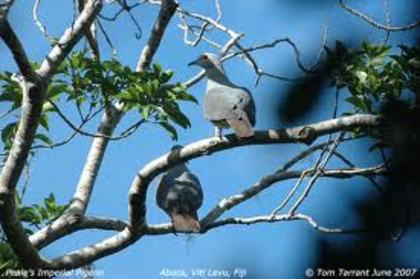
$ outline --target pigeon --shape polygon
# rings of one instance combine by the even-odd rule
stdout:
[[[196,60],[188,64],[189,66],[194,65],[198,65],[204,69],[208,79],[204,102],[204,114],[206,119],[215,125],[215,136],[221,138],[222,136],[222,128],[232,128],[237,138],[248,138],[254,135],[253,127],[256,121],[255,116],[256,109],[253,98],[249,90],[243,87],[237,86],[230,81],[222,66],[220,59],[214,54],[208,53],[204,53]]]
[[[175,231],[190,232],[200,232],[201,227],[198,219],[197,210],[201,207],[203,200],[203,194],[200,182],[197,176],[190,172],[190,171],[184,162],[174,166],[164,173],[159,183],[156,195],[156,201],[159,207],[167,213],[170,217]],[[182,146],[177,145],[172,148],[172,151],[183,147]]]

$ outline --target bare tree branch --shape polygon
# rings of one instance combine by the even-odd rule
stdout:
[[[15,61],[18,67],[21,74],[27,79],[34,82],[36,81],[36,75],[31,66],[30,62],[24,49],[19,39],[16,35],[6,18],[0,25],[0,36],[8,47],[12,53]]]
[[[129,221],[130,225],[137,230],[145,225],[145,216],[146,212],[145,203],[148,185],[157,175],[172,166],[182,162],[223,150],[239,146],[255,144],[280,143],[285,143],[300,142],[311,143],[319,136],[332,133],[341,130],[346,130],[356,126],[367,127],[379,125],[379,117],[372,115],[355,115],[353,116],[330,120],[306,126],[289,129],[272,130],[264,131],[257,131],[254,137],[246,140],[239,141],[232,135],[227,136],[225,139],[217,141],[213,138],[203,140],[186,146],[181,149],[173,151],[158,158],[147,165],[141,170],[135,178],[130,188],[129,197]]]
[[[305,189],[302,194],[296,202],[291,208],[289,211],[290,216],[295,214],[295,212],[302,203],[307,197],[309,193],[315,184],[316,180],[321,176],[324,171],[324,169],[326,166],[331,157],[332,157],[333,153],[341,142],[344,135],[341,131],[339,135],[337,138],[329,149],[329,150],[323,162],[317,163],[316,163],[315,167],[316,171],[308,183],[307,187]],[[323,157],[321,153],[320,159],[321,161],[322,157]]]
[[[32,11],[33,19],[36,25],[44,37],[48,40],[51,45],[53,45],[56,43],[53,37],[49,35],[45,26],[41,21],[39,18],[38,14],[41,2],[41,0],[35,0],[34,6]]]
[[[45,228],[31,236],[31,241],[36,247],[41,248],[60,238],[59,236],[65,235],[68,227],[74,222],[76,223],[80,222],[89,202],[90,198],[106,149],[107,145],[116,126],[123,116],[124,103],[119,103],[114,108],[112,105],[104,115],[97,133],[104,136],[94,138],[83,170],[75,193],[68,211],[54,222]],[[158,48],[166,27],[176,8],[176,3],[171,0],[167,0],[165,8],[161,8],[159,15],[151,34],[148,43],[144,48],[141,56],[139,60],[139,66],[136,71],[141,71],[145,70],[152,60]],[[139,125],[138,123],[132,128],[128,133],[134,132]],[[130,237],[138,237],[130,232],[123,235]],[[131,238],[124,241],[130,242]]]
[[[87,247],[70,253],[58,258],[54,259],[51,263],[50,268],[58,270],[65,269],[71,269],[78,268],[82,266],[90,263],[98,259],[115,253],[129,246],[134,243],[142,237],[142,234],[136,233],[132,231],[128,228],[125,228],[124,230],[117,234],[96,244]]]
[[[371,18],[357,10],[352,8],[344,3],[343,0],[339,0],[339,2],[340,6],[352,14],[362,19],[374,27],[380,29],[391,32],[405,31],[416,28],[420,26],[420,21],[417,21],[413,23],[403,26],[391,26],[388,24],[384,25],[375,21]]]
[[[122,221],[114,219],[94,217],[82,217],[81,221],[74,225],[67,227],[71,233],[79,230],[90,229],[98,229],[120,231],[120,233],[97,244],[89,246],[56,259],[50,263],[50,268],[56,269],[71,268],[77,268],[83,265],[119,251],[134,243],[144,235],[151,235],[168,234],[173,232],[171,224],[150,225],[144,228],[143,232],[130,229],[126,223]],[[230,224],[254,224],[264,222],[268,223],[281,221],[304,220],[314,228],[320,231],[328,233],[353,233],[360,230],[349,230],[325,228],[321,226],[309,216],[302,214],[291,215],[287,214],[286,215],[266,216],[259,216],[247,218],[229,218],[207,224],[200,233],[204,233],[211,229]],[[347,169],[331,170],[325,171],[324,176],[334,177],[362,175],[383,174],[385,170],[382,165],[377,167],[358,169]],[[223,212],[251,197],[239,199],[239,194],[220,202],[218,206],[223,202],[225,207]],[[290,171],[290,176],[287,174],[283,176],[283,179],[295,178],[299,176],[299,172]],[[242,193],[251,193],[251,188]],[[259,191],[251,194],[255,195],[264,189],[263,188]],[[225,206],[230,203],[230,208]],[[212,210],[207,216],[211,216]],[[201,222],[205,225],[205,219]],[[237,203],[232,206],[231,202]]]
[[[85,26],[84,29],[84,35],[87,41],[92,52],[93,59],[100,60],[100,53],[98,44],[96,36],[96,28],[95,23],[92,23],[91,26]],[[85,0],[79,0],[77,1],[78,11],[82,12],[84,8],[85,4]]]
[[[105,230],[118,231],[122,231],[129,225],[123,221],[117,219],[92,216],[81,216],[77,217],[72,215],[67,215],[63,218],[59,218],[59,221],[54,223],[50,226],[45,227],[30,236],[30,240],[34,245],[37,249],[42,249],[48,244],[53,242],[65,236],[73,233],[77,231],[91,229]],[[63,226],[67,227],[65,230],[57,229]]]
[[[278,182],[302,177],[303,174],[309,175],[314,174],[314,170],[288,171],[284,171],[278,172],[265,176],[256,183],[239,194],[234,195],[223,199],[200,221],[204,228],[219,218],[224,213],[234,207],[254,197],[266,189]],[[320,175],[324,177],[341,178],[349,178],[355,176],[364,176],[384,174],[386,170],[384,166],[380,166],[365,168],[356,168],[332,170],[326,170]],[[277,214],[279,210],[273,215]]]
[[[86,210],[96,178],[98,174],[109,139],[104,137],[94,138],[94,139],[90,150],[75,193],[69,208],[70,213],[79,215],[83,215]],[[113,114],[104,113],[101,123],[98,129],[98,134],[106,136],[110,136],[111,135],[120,119],[121,113],[115,110],[114,110]]]
[[[103,26],[100,20],[97,21],[100,30],[104,36],[106,42],[111,50],[113,56],[117,56],[118,52],[114,46],[111,39]]]
[[[44,101],[46,95],[47,83],[58,66],[72,48],[77,42],[81,35],[82,26],[90,23],[101,6],[101,1],[97,0],[90,0],[84,11],[78,19],[74,29],[69,29],[60,41],[59,45],[55,46],[43,64],[38,72],[43,79],[34,81],[25,80],[21,83],[23,94],[21,116],[16,134],[5,164],[1,171],[0,178],[0,213],[2,229],[7,237],[9,243],[22,265],[27,268],[41,267],[49,264],[48,262],[41,258],[37,251],[29,240],[17,214],[15,195],[16,185],[21,175],[35,136]]]
[[[9,12],[10,9],[14,3],[14,0],[4,0],[4,3],[1,3],[0,6],[0,28],[1,26],[7,18],[7,16]]]
[[[282,215],[277,215],[273,216],[269,215],[265,216],[258,216],[246,218],[238,218],[236,217],[232,218],[228,218],[211,223],[206,229],[208,230],[227,225],[250,225],[260,223],[274,223],[282,221],[290,221],[301,220],[305,221],[315,229],[322,232],[327,233],[353,233],[362,231],[359,229],[344,230],[339,228],[329,228],[321,226],[311,217],[303,214],[296,214],[294,215],[284,214]]]
[[[88,0],[83,11],[80,14],[73,25],[64,32],[64,34],[46,57],[37,71],[37,73],[43,77],[45,81],[48,81],[53,75],[61,63],[67,56],[75,45],[80,39],[83,35],[83,31],[86,26],[90,26],[96,16],[99,12],[102,7],[102,0]]]
[[[318,123],[307,126],[288,129],[262,131],[256,132],[256,136],[248,140],[238,141],[234,135],[228,135],[226,139],[215,142],[214,138],[202,140],[166,154],[147,164],[136,176],[130,188],[129,201],[129,225],[117,234],[101,242],[60,257],[48,263],[49,267],[54,269],[69,268],[76,268],[108,255],[115,253],[134,243],[146,233],[156,233],[152,227],[147,227],[145,220],[145,202],[148,186],[152,179],[175,164],[212,153],[244,145],[273,143],[302,142],[310,143],[318,136],[331,133],[340,130],[345,130],[357,127],[366,128],[378,125],[380,117],[373,115],[356,115]],[[33,244],[42,247],[58,238],[62,235],[64,230],[55,230],[54,226],[68,227],[72,223],[63,219],[72,217],[76,224],[81,221],[77,221],[77,215],[61,217],[49,227],[43,229],[32,236]],[[351,176],[362,171],[350,169],[352,170],[341,170],[327,175]],[[86,201],[90,193],[85,193],[86,189],[83,185],[77,188],[83,190],[84,194],[80,196],[81,202]],[[372,175],[372,170],[364,170],[367,175]],[[79,180],[82,182],[89,178]],[[79,215],[81,219],[84,217]]]
[[[220,56],[222,61],[227,60],[223,58],[229,51],[233,46],[237,44],[238,40],[243,37],[243,34],[235,34],[224,46],[220,48]],[[182,84],[187,88],[191,87],[197,83],[205,77],[205,72],[206,71],[202,70],[192,78]]]
[[[166,28],[170,20],[178,7],[177,3],[173,0],[162,0],[162,4],[159,13],[158,17],[153,27],[152,32],[147,44],[143,49],[137,64],[136,71],[141,72],[148,68],[151,62],[152,58],[157,50],[159,46]]]

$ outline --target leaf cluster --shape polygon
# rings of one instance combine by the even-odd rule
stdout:
[[[395,54],[391,54],[391,47],[383,45],[376,45],[366,42],[363,43],[361,49],[355,49],[347,48],[342,42],[336,41],[335,52],[327,48],[327,52],[331,65],[331,85],[337,87],[338,89],[347,88],[350,94],[346,101],[352,105],[354,109],[354,113],[362,112],[367,113],[379,113],[384,104],[395,101],[400,101],[404,99],[403,94],[405,90],[411,91],[413,93],[418,92],[419,87],[420,53],[420,49],[416,47],[399,46],[399,53]]]
[[[87,56],[85,52],[74,52],[61,64],[56,75],[48,86],[48,100],[56,102],[74,104],[81,113],[83,105],[90,110],[119,102],[124,103],[125,111],[137,111],[141,119],[159,125],[169,132],[173,139],[178,139],[175,124],[184,128],[189,128],[191,124],[188,118],[181,110],[179,101],[188,101],[197,103],[196,99],[188,93],[186,88],[182,84],[171,82],[175,72],[169,70],[165,70],[158,64],[153,64],[151,68],[141,73],[134,71],[129,67],[122,64],[116,59],[98,61]],[[20,86],[12,77],[12,73],[3,71],[0,75],[0,101],[7,104],[9,113],[20,110],[22,100],[22,92]],[[54,143],[48,136],[50,115],[57,111],[50,103],[45,102],[39,124],[43,128],[35,136],[36,141],[50,146]],[[17,130],[18,122],[13,120],[2,127],[1,138],[5,150],[9,150]],[[33,69],[39,68],[39,64],[33,63]]]

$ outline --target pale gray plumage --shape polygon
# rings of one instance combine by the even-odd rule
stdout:
[[[251,93],[245,88],[236,86],[230,81],[225,72],[219,59],[213,54],[205,53],[188,65],[198,65],[205,69],[208,80],[206,92],[204,100],[204,110],[205,118],[213,123],[216,127],[216,136],[221,137],[221,128],[226,128],[231,127],[238,138],[245,138],[253,136],[254,132],[252,128],[255,124],[255,104]]]
[[[159,184],[156,196],[157,205],[166,212],[171,218],[175,231],[185,231],[200,232],[200,225],[198,220],[197,211],[201,206],[203,201],[203,193],[199,179],[192,173],[184,163],[181,163],[168,170],[163,176]],[[182,147],[180,146],[175,146],[171,149],[174,150]]]

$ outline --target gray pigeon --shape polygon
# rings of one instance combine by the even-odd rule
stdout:
[[[255,124],[255,104],[251,94],[248,89],[234,85],[227,76],[222,66],[221,62],[215,54],[208,53],[204,53],[196,60],[187,65],[196,65],[201,66],[205,71],[208,79],[207,88],[204,101],[204,108],[205,118],[210,121],[215,125],[215,137],[222,137],[222,128],[232,128],[238,138],[247,138],[254,135],[253,127]]]
[[[198,220],[197,211],[201,206],[203,201],[203,194],[199,179],[193,174],[190,171],[184,163],[181,163],[168,170],[163,176],[159,184],[156,195],[156,199],[158,206],[166,212],[170,217],[175,231],[181,231],[200,232],[200,224]],[[173,150],[181,148],[182,146],[176,145],[171,149]]]

